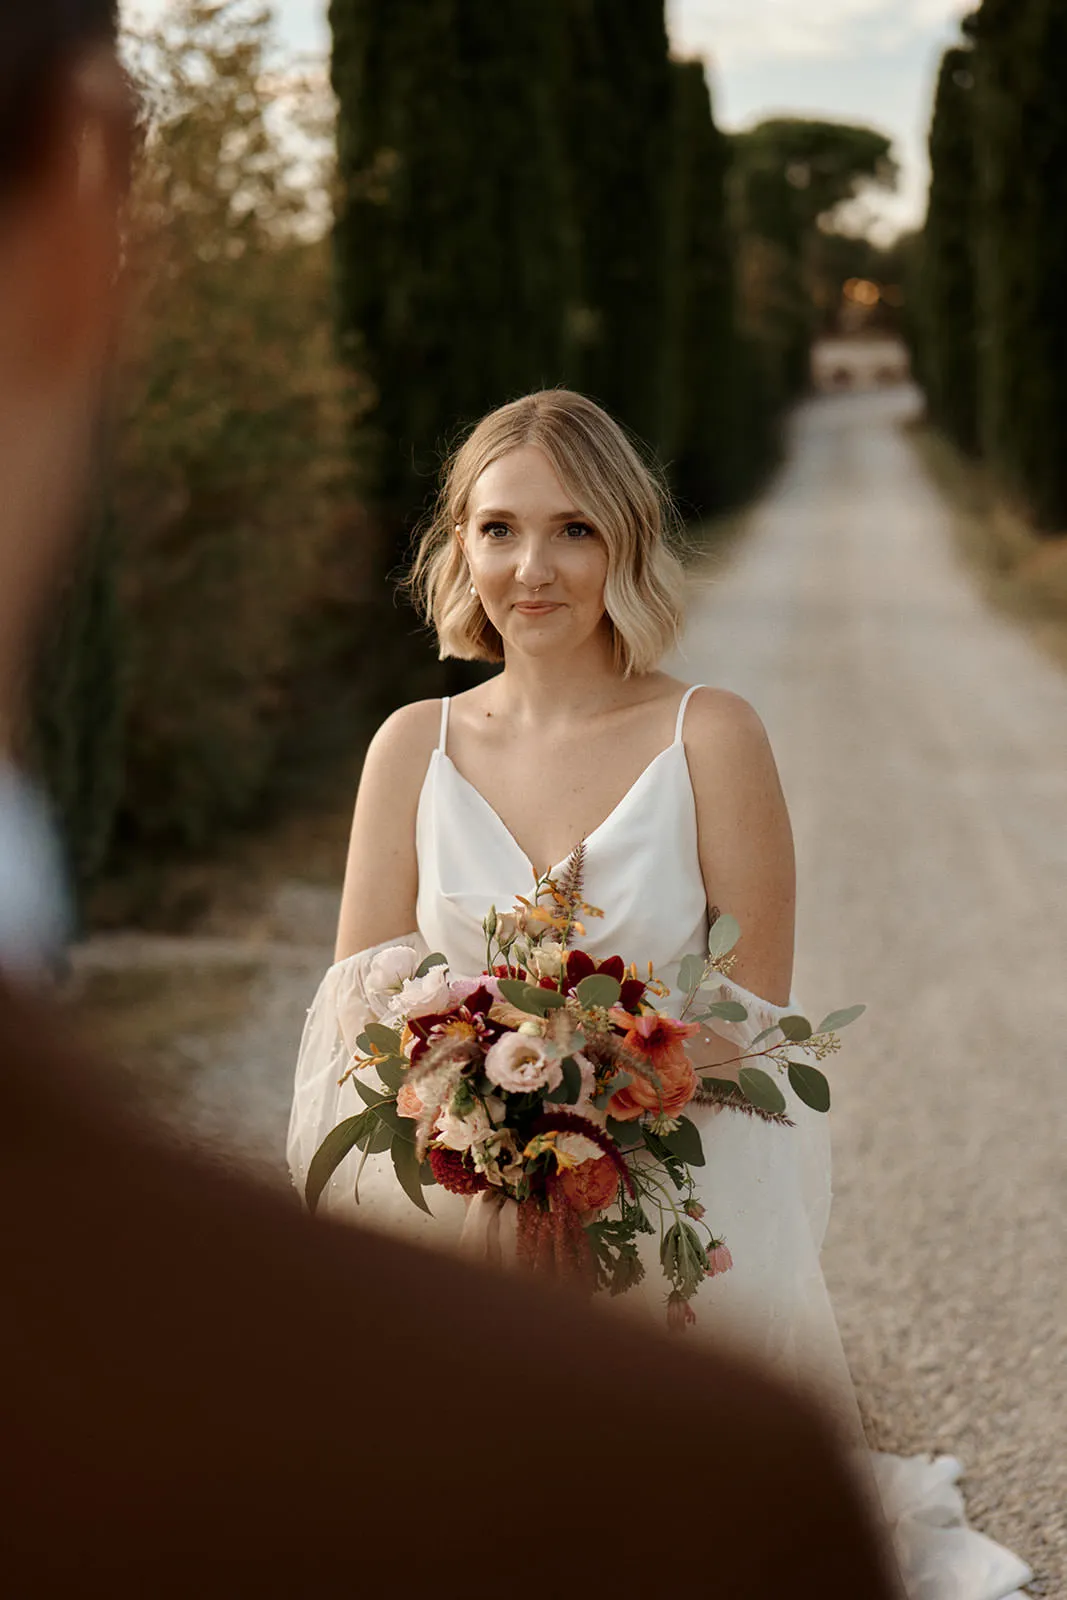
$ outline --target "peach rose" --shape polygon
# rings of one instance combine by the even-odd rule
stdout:
[[[684,1047],[685,1038],[699,1031],[698,1025],[680,1023],[666,1016],[652,1012],[632,1019],[633,1025],[625,1035],[624,1044],[639,1057],[643,1058],[660,1079],[661,1095],[647,1079],[634,1075],[630,1084],[616,1091],[607,1105],[607,1113],[619,1121],[635,1120],[646,1113],[661,1113],[670,1117],[677,1117],[691,1101],[698,1086],[697,1076]]]
[[[417,1120],[423,1109],[423,1104],[414,1088],[409,1084],[405,1082],[401,1086],[398,1092],[396,1102],[398,1115]]]

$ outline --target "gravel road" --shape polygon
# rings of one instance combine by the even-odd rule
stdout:
[[[1064,1293],[1064,1066],[1067,1030],[1067,677],[1037,654],[1022,630],[990,613],[952,551],[951,509],[925,476],[901,423],[918,403],[904,390],[818,399],[798,414],[788,466],[754,512],[732,557],[701,576],[682,655],[669,664],[683,678],[735,688],[760,710],[778,757],[797,836],[800,883],[797,989],[815,1013],[863,999],[870,1008],[834,1065],[835,1210],[824,1264],[874,1445],[903,1452],[939,1450],[962,1458],[970,1519],[1034,1565],[1033,1595],[1067,1596],[1067,1465],[1061,1407],[1067,1364],[1067,1304]],[[304,1010],[330,954],[337,896],[309,885],[286,884],[275,907],[276,959],[269,945],[245,1025],[204,1046],[183,1115],[187,1132],[218,1141],[238,1135],[252,1164],[278,1182],[291,1073]],[[107,963],[106,944],[84,958]]]
[[[1067,675],[1037,654],[1022,630],[990,613],[954,553],[950,509],[924,474],[901,423],[918,405],[909,389],[816,401],[798,416],[790,462],[755,512],[736,556],[693,605],[679,675],[736,689],[760,710],[777,755],[796,833],[799,869],[797,989],[815,1013],[862,1000],[870,1007],[834,1064],[834,1213],[823,1263],[874,1444],[905,1453],[934,1449],[960,1457],[971,1521],[1024,1556],[1036,1570],[1032,1594],[1067,1596],[1067,1473],[1063,1394],[1067,1386],[1064,1071],[1067,1055]]]

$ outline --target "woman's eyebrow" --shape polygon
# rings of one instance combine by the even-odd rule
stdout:
[[[495,518],[517,520],[517,514],[510,510],[499,508],[478,509],[475,515],[477,519]],[[550,514],[548,521],[565,522],[575,520],[586,520],[585,514],[573,509],[563,511]]]

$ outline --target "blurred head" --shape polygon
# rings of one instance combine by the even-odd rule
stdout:
[[[683,569],[670,544],[675,521],[668,497],[617,424],[594,402],[570,390],[537,391],[489,414],[474,429],[449,462],[434,517],[424,533],[409,583],[438,636],[440,657],[500,662],[513,650],[537,654],[571,652],[600,632],[609,646],[614,667],[622,675],[651,671],[677,638],[682,616]]]
[[[126,184],[131,118],[126,86],[115,55],[116,0],[6,0],[0,11],[0,748],[9,740],[36,627],[79,521],[91,474],[116,308],[120,208]]]

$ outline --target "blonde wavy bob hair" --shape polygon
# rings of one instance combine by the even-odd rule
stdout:
[[[501,637],[470,588],[470,573],[455,528],[468,520],[471,491],[482,472],[506,453],[524,446],[535,446],[545,453],[563,486],[603,539],[609,555],[604,600],[613,635],[615,667],[623,677],[650,671],[678,640],[682,621],[685,583],[679,521],[668,493],[614,420],[590,399],[567,389],[540,390],[503,406],[481,419],[447,464],[435,509],[421,533],[414,565],[404,585],[437,635],[439,657],[498,662],[505,658]]]

